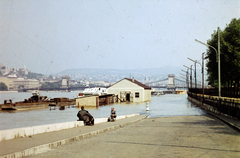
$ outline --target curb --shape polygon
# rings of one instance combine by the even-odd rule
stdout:
[[[63,122],[51,124],[40,125],[27,127],[23,127],[10,129],[0,130],[0,142],[5,140],[9,140],[17,138],[22,138],[39,134],[58,131],[65,129],[69,129],[77,127],[84,126],[84,125],[83,121],[72,121],[70,122]],[[95,118],[95,124],[97,124],[107,122],[108,118],[109,117],[105,117],[103,118]],[[117,117],[117,120],[140,115],[141,114],[132,114],[128,115],[121,115]]]
[[[147,118],[148,115],[143,116],[143,117],[133,121],[118,125],[117,125],[102,129],[87,133],[82,134],[77,136],[65,139],[42,145],[34,147],[10,154],[2,156],[0,156],[0,158],[20,158],[25,156],[29,156],[31,155],[40,153],[51,149],[55,147],[71,143],[72,142],[78,141],[82,139],[86,138],[102,133],[112,130],[120,128],[137,122]]]
[[[220,120],[226,124],[239,132],[240,132],[240,128],[234,124],[229,122],[225,120],[220,117],[219,117],[216,115],[209,112],[206,112],[207,114],[212,116]]]

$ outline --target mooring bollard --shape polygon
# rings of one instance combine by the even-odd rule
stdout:
[[[146,105],[146,111],[149,111],[149,102],[147,100]]]

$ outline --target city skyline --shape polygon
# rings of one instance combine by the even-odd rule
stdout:
[[[194,0],[178,1],[110,1],[112,0],[104,1],[101,0],[96,2],[84,0],[80,2],[75,0],[69,1],[64,0],[60,1],[19,1],[15,0],[11,1],[3,0],[0,6],[1,23],[0,27],[1,41],[0,52],[0,62],[9,67],[21,68],[25,65],[30,71],[44,74],[45,75],[56,72],[60,72],[67,69],[80,68],[95,68],[110,69],[129,70],[140,68],[162,68],[172,66],[179,67],[179,72],[183,69],[183,65],[192,65],[193,63],[187,59],[189,57],[195,60],[201,60],[201,53],[206,51],[207,47],[195,42],[195,39],[205,42],[212,37],[211,35],[219,26],[222,31],[232,19],[240,17],[240,1],[236,0],[230,1],[223,0],[217,1],[198,1]]]

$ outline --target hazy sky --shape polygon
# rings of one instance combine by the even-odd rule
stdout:
[[[71,68],[100,68],[123,69],[150,68],[156,68],[168,66],[178,66],[180,71],[185,68],[181,65],[189,65],[194,64],[187,57],[200,61],[202,52],[206,51],[207,47],[196,42],[195,39],[205,42],[211,38],[211,34],[219,27],[223,30],[230,22],[232,18],[240,18],[240,0],[0,0],[0,62],[6,66],[20,68],[25,65],[28,69],[34,72],[44,73],[57,72]]]

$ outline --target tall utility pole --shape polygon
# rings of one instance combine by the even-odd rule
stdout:
[[[194,40],[208,47],[210,47],[216,51],[216,55],[218,64],[218,90],[219,94],[218,92],[219,98],[219,102],[220,104],[221,96],[221,74],[220,70],[221,72],[220,64],[221,66],[220,61],[220,30],[218,26],[218,51],[212,46],[202,42],[196,39]]]
[[[189,81],[188,77],[189,73],[188,70],[190,69],[191,70],[190,77],[190,88],[192,88],[192,66],[191,64],[191,68],[190,68],[185,65],[182,65],[187,68],[187,72],[183,70],[181,70],[187,73],[187,80],[188,90],[189,88]]]
[[[188,90],[189,88],[189,83],[188,74],[188,70],[189,68],[187,66],[187,71],[183,70],[182,71],[186,73],[186,84]],[[186,67],[185,64],[184,66]]]
[[[197,84],[196,75],[196,61],[195,64],[195,70],[194,74],[195,80],[195,90],[197,88]]]
[[[203,96],[202,105],[204,102],[204,51],[202,54],[202,92]]]
[[[221,98],[221,81],[220,66],[220,30],[218,26],[218,79],[219,93],[219,102]]]
[[[192,66],[191,64],[191,68],[190,79],[190,84],[192,90]]]
[[[187,89],[189,89],[189,85],[188,72],[188,68],[187,70],[186,76],[187,82]]]

